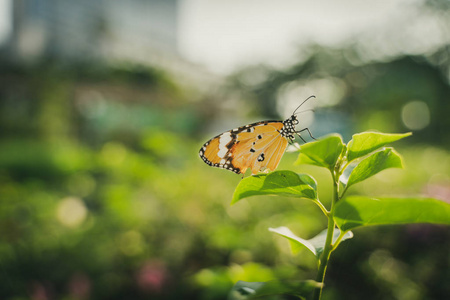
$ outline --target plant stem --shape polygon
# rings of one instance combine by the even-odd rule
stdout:
[[[332,174],[333,178],[333,195],[330,213],[328,216],[328,224],[327,233],[324,250],[320,258],[320,262],[318,272],[316,279],[317,282],[322,283],[321,287],[314,290],[313,296],[312,300],[320,300],[327,266],[331,253],[333,249],[333,238],[335,226],[335,222],[333,218],[334,205],[337,201],[339,196],[338,193],[338,183],[334,174]]]
[[[324,214],[324,215],[328,217],[330,213],[322,203],[318,200],[317,200],[315,201],[314,201],[320,208]]]
[[[340,231],[340,235],[339,236],[333,244],[332,250],[330,251],[334,251],[340,243],[343,237],[345,236],[346,232],[344,231]]]

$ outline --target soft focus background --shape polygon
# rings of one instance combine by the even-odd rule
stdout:
[[[268,232],[267,227],[288,226],[298,235],[308,239],[326,228],[326,221],[315,204],[290,198],[254,197],[230,207],[231,196],[241,177],[226,171],[209,167],[198,158],[198,149],[209,138],[221,132],[256,120],[287,118],[298,104],[312,94],[318,97],[304,105],[300,123],[299,128],[309,127],[316,138],[337,131],[348,141],[353,133],[368,130],[399,133],[413,131],[413,136],[394,145],[404,156],[406,170],[387,170],[349,191],[369,195],[424,195],[450,202],[450,4],[447,0],[333,1],[280,1],[134,0],[124,1],[82,0],[0,0],[0,299],[224,299],[236,280],[263,281],[278,278],[315,278],[314,258],[306,251],[293,257],[286,241]],[[336,251],[328,271],[324,299],[448,299],[450,295],[450,230],[444,226],[418,225],[397,227],[391,226],[355,230],[355,236]],[[325,170],[307,166],[292,166],[296,154],[286,153],[279,168],[309,173],[318,180],[320,197],[328,204],[330,179]]]

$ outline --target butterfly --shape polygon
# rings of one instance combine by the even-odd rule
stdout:
[[[279,163],[287,147],[289,142],[293,142],[295,133],[306,143],[299,133],[307,131],[313,140],[314,138],[307,127],[297,132],[294,126],[299,123],[296,112],[306,101],[316,96],[310,96],[300,104],[289,118],[283,121],[272,120],[257,122],[224,132],[214,137],[205,143],[201,148],[199,152],[200,158],[208,165],[229,170],[238,174],[244,174],[249,167],[253,175],[261,171],[275,170]]]

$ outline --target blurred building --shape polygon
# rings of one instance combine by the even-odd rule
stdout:
[[[27,63],[36,61],[43,58],[51,58],[66,62],[80,62],[92,61],[137,63],[164,69],[174,74],[189,78],[201,77],[201,79],[210,78],[210,74],[186,61],[179,55],[178,46],[178,34],[179,0],[119,0],[115,1],[95,0],[20,0],[8,1],[4,0],[9,4],[3,5],[6,10],[5,16],[9,21],[9,31],[0,44],[0,50],[4,57],[19,63]]]
[[[132,59],[143,61],[153,59],[157,56],[176,55],[177,51],[177,14],[178,0],[140,0],[122,1],[86,0],[77,1],[65,0],[19,0],[11,1],[12,25],[11,33],[5,45],[10,55],[22,60],[34,59],[45,55],[65,59],[110,58]]]

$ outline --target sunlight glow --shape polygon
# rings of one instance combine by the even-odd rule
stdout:
[[[204,65],[214,72],[227,74],[241,67],[261,63],[276,67],[282,67],[290,64],[299,58],[299,49],[303,46],[315,43],[330,47],[336,47],[348,43],[357,43],[361,49],[360,56],[366,60],[388,57],[402,53],[416,53],[438,48],[448,42],[448,32],[441,20],[435,20],[433,15],[425,11],[418,1],[403,0],[368,2],[353,0],[332,1],[328,0],[309,1],[285,0],[280,2],[268,0],[252,1],[224,1],[186,0],[181,3],[179,26],[179,48],[181,53],[190,60]]]

